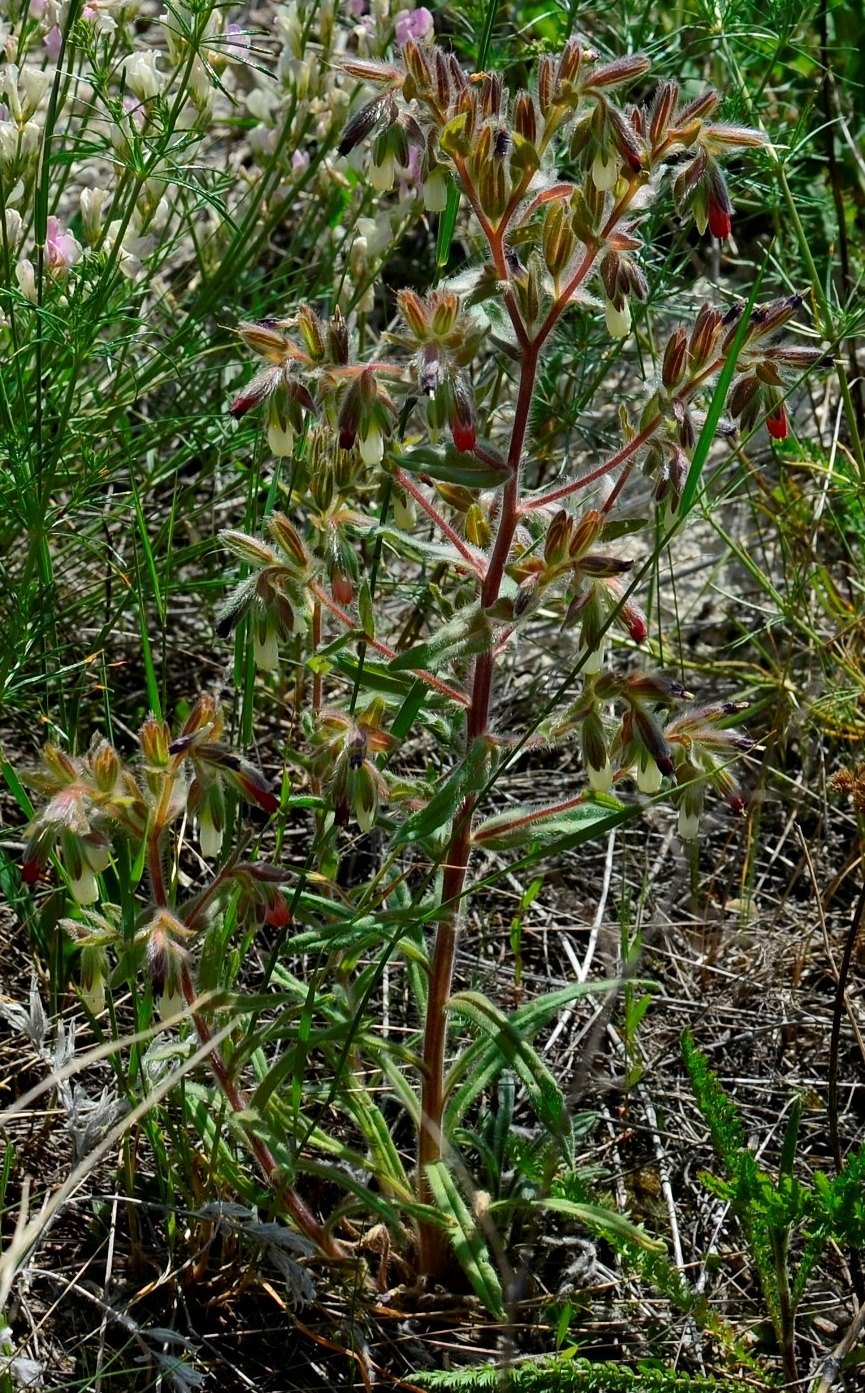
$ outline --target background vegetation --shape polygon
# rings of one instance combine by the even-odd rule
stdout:
[[[294,792],[312,669],[290,648],[277,676],[257,676],[249,627],[220,638],[217,613],[238,572],[215,538],[226,527],[258,535],[273,508],[290,506],[293,475],[254,413],[235,425],[227,408],[249,374],[236,323],[339,305],[370,343],[393,322],[396,288],[428,289],[476,258],[469,218],[425,213],[410,180],[385,195],[370,187],[364,156],[336,157],[357,83],[337,65],[343,51],[392,53],[396,18],[383,4],[254,7],[4,4],[0,150],[0,568],[0,722],[6,790],[2,839],[5,1149],[1,1178],[5,1383],[50,1388],[307,1388],[363,1385],[690,1388],[857,1385],[863,1285],[861,903],[863,829],[865,408],[861,379],[865,78],[861,4],[446,4],[435,13],[436,35],[467,67],[496,67],[514,87],[526,83],[538,56],[579,33],[607,58],[640,51],[692,96],[708,83],[723,92],[722,117],[764,130],[772,146],[733,163],[734,241],[702,240],[663,204],[649,215],[648,299],[624,348],[593,315],[569,318],[544,357],[532,422],[539,471],[605,456],[616,446],[620,405],[637,400],[663,337],[705,298],[723,304],[802,292],[801,335],[826,355],[790,396],[791,435],[773,444],[760,432],[715,446],[697,507],[675,545],[647,549],[649,642],[656,665],[704,699],[748,702],[747,811],[711,807],[700,842],[681,844],[661,807],[530,865],[490,855],[457,963],[466,1079],[480,1079],[454,1129],[455,1163],[436,1173],[434,1199],[455,1238],[448,1282],[418,1288],[394,1235],[413,1204],[398,1188],[412,1165],[400,1051],[413,1048],[418,981],[382,947],[380,924],[361,925],[351,890],[374,875],[378,847],[353,826],[316,862],[310,808]],[[223,701],[229,738],[284,792],[282,811],[249,839],[271,861],[307,869],[293,884],[295,924],[244,925],[233,901],[208,942],[202,980],[243,1006],[216,1021],[264,1121],[310,1143],[314,1157],[285,1153],[321,1213],[346,1203],[342,1235],[364,1260],[345,1269],[318,1264],[260,1178],[189,1026],[165,1030],[132,956],[113,965],[104,1011],[79,991],[82,957],[62,920],[80,918],[57,866],[31,887],[20,876],[34,765],[45,740],[80,756],[98,731],[128,755],[149,712],[181,725],[201,689]],[[516,733],[525,729],[574,658],[558,636],[503,674],[500,701]],[[507,777],[509,799],[560,799],[582,785],[574,752],[526,749]],[[396,580],[385,601],[410,640],[440,608],[442,579],[432,561]],[[442,769],[436,726],[415,729],[407,777],[433,782]],[[132,940],[141,867],[116,865],[107,886]],[[204,868],[188,844],[172,866],[177,885],[194,894]],[[371,1016],[390,1045],[369,1067],[363,1033]],[[471,994],[485,991],[502,1007],[492,1032]],[[331,883],[352,914],[327,919]],[[23,57],[52,80],[19,77]],[[485,1081],[484,1041],[498,1048]],[[561,1164],[562,1117],[573,1153]]]

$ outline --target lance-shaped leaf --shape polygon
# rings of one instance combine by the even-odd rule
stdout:
[[[553,1135],[561,1137],[567,1132],[564,1098],[552,1072],[515,1023],[480,992],[468,991],[453,995],[448,1004],[448,1010],[470,1020],[494,1042],[497,1052],[512,1067],[523,1083],[539,1120]]]
[[[473,843],[490,851],[502,851],[525,847],[549,852],[561,838],[567,838],[569,846],[595,837],[633,814],[634,808],[610,796],[596,794],[591,802],[587,799],[570,808],[516,807],[486,820],[473,832]]]
[[[487,1033],[464,1049],[452,1066],[446,1081],[447,1104],[445,1126],[448,1136],[461,1120],[477,1098],[511,1062],[511,1051],[502,1048],[500,1032]],[[507,1018],[523,1047],[528,1047],[534,1037],[559,1011],[567,1009],[573,1001],[584,996],[606,994],[617,990],[621,984],[616,978],[598,982],[574,982],[525,1004]]]
[[[478,738],[473,741],[465,758],[423,808],[409,817],[398,830],[392,844],[393,848],[420,841],[431,835],[451,820],[467,793],[478,788],[484,781],[489,766],[490,746],[486,739]]]
[[[397,672],[422,668],[433,671],[451,662],[486,651],[492,643],[492,627],[484,611],[475,605],[461,611],[433,637],[398,654],[390,663],[391,671]]]
[[[490,1258],[489,1252],[477,1222],[462,1197],[444,1162],[436,1162],[427,1167],[426,1176],[438,1208],[447,1219],[456,1256],[477,1297],[495,1319],[504,1321],[505,1315],[501,1283]]]
[[[501,486],[509,476],[509,471],[505,462],[494,462],[490,454],[491,447],[484,446],[486,458],[482,461],[474,455],[456,450],[451,444],[440,451],[424,446],[419,446],[396,457],[399,465],[408,472],[417,475],[425,475],[440,482],[457,484],[470,488],[488,488]]]
[[[599,1205],[574,1201],[561,1197],[551,1197],[533,1202],[535,1207],[557,1213],[581,1223],[592,1232],[602,1237],[610,1237],[639,1247],[650,1253],[665,1253],[665,1244],[660,1240],[652,1239],[642,1228],[614,1210]]]

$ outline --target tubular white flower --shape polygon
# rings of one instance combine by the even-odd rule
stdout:
[[[254,630],[254,660],[257,668],[262,671],[275,671],[279,665],[279,651],[278,638],[276,632],[268,626],[263,636],[259,632],[257,624]]]
[[[622,307],[618,308],[610,301],[605,301],[605,321],[609,334],[614,338],[626,338],[631,330],[631,313],[627,299],[625,299]]]
[[[440,213],[444,211],[447,205],[448,191],[447,179],[442,170],[438,169],[433,170],[424,182],[422,188],[423,203],[426,211],[433,213]]]
[[[53,79],[53,73],[49,70],[38,68],[25,64],[20,70],[18,77],[18,91],[20,95],[22,114],[26,120],[35,113],[47,92]]]
[[[591,765],[587,765],[587,776],[590,787],[597,792],[608,792],[612,786],[613,776],[613,769],[610,761],[608,758],[602,768],[596,768]]]
[[[585,657],[581,670],[584,675],[592,675],[603,671],[605,656],[605,644],[602,643],[598,648],[588,651],[584,648],[581,648],[578,656],[581,661]]]
[[[15,272],[19,287],[26,298],[35,304],[38,299],[35,280],[35,272],[32,262],[27,258],[21,258],[16,265]]]
[[[678,835],[685,841],[695,840],[699,836],[700,814],[690,810],[683,804],[679,809],[678,820]]]
[[[404,531],[411,531],[417,519],[417,510],[414,500],[409,496],[403,496],[396,490],[392,496],[393,519],[397,528]]]
[[[164,75],[159,72],[157,66],[158,53],[151,51],[137,51],[127,56],[123,63],[127,87],[142,102],[153,99],[161,93],[165,80]]]
[[[157,1008],[162,1021],[169,1023],[178,1018],[183,1012],[185,1003],[182,994],[178,991],[164,990],[157,1000]]]
[[[199,819],[198,830],[199,844],[202,856],[209,859],[217,858],[221,850],[224,836],[224,828],[217,828],[212,819],[208,810],[204,809]]]
[[[70,878],[70,886],[73,897],[79,905],[92,904],[98,900],[98,887],[96,877],[92,869],[87,863],[83,861],[79,876]]]
[[[662,775],[655,762],[650,759],[645,765],[638,763],[636,779],[638,789],[645,794],[653,795],[660,790],[662,783]]]
[[[22,215],[15,209],[7,208],[4,215],[6,239],[11,251],[15,250],[21,238],[23,223]]]
[[[269,420],[267,424],[267,439],[269,447],[273,454],[278,457],[288,457],[293,454],[295,439],[295,433],[292,427],[288,424],[284,426],[277,420]]]
[[[83,188],[80,193],[79,198],[83,228],[85,239],[89,244],[97,241],[103,225],[103,214],[106,206],[112,196],[111,190],[105,187],[99,188]]]
[[[393,188],[395,169],[393,156],[389,151],[380,163],[372,163],[369,167],[369,178],[371,186],[378,191],[387,192]]]
[[[591,170],[592,180],[599,191],[608,191],[614,188],[618,178],[618,161],[614,155],[605,158],[603,152],[599,151],[595,156]]]
[[[372,466],[382,463],[384,453],[384,439],[377,425],[373,424],[368,429],[366,434],[358,438],[358,447],[361,458],[365,464]]]
[[[98,1016],[104,1008],[106,999],[104,979],[95,976],[87,985],[81,985],[79,989],[82,1002],[93,1016]]]

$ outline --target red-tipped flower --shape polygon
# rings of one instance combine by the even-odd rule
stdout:
[[[462,453],[469,453],[474,450],[477,440],[475,411],[470,387],[463,375],[458,375],[453,381],[451,389],[452,402],[450,416],[450,427],[455,448]]]
[[[782,440],[788,437],[789,429],[788,420],[783,403],[767,417],[766,424],[770,437],[776,440]]]
[[[455,448],[462,453],[468,453],[474,450],[476,443],[476,431],[473,423],[454,422],[452,426],[452,435]]]
[[[708,195],[707,216],[709,229],[712,235],[721,240],[728,238],[731,234],[732,226],[732,206],[723,175],[715,165],[710,169]]]
[[[708,223],[711,234],[721,240],[730,237],[732,229],[731,214],[721,203],[710,197],[708,211]]]

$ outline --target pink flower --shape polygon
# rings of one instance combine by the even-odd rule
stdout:
[[[56,62],[59,56],[62,45],[62,32],[59,26],[55,24],[45,35],[43,39],[43,45],[47,55],[51,60]]]
[[[81,248],[72,234],[62,230],[58,219],[52,216],[47,219],[46,264],[51,271],[65,271],[79,260],[81,253]]]
[[[293,171],[298,174],[308,168],[310,161],[309,154],[305,151],[297,149],[293,153],[291,162]]]
[[[233,61],[241,62],[248,58],[250,50],[250,39],[248,33],[237,22],[229,22],[225,25],[223,37],[223,50],[226,56]]]
[[[432,35],[434,31],[433,15],[426,7],[421,7],[415,10],[400,10],[395,17],[396,38],[398,43],[404,45],[410,39],[417,41],[423,41]]]
[[[30,0],[29,11],[30,16],[34,18],[39,18],[43,15],[45,8],[46,0]]]
[[[347,0],[346,7],[347,13],[354,18],[359,18],[366,12],[366,0]]]

